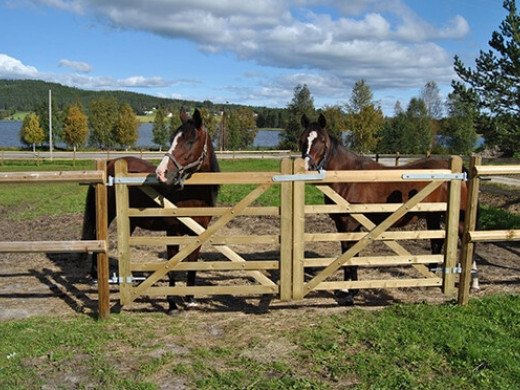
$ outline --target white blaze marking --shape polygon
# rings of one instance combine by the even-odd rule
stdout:
[[[167,169],[167,166],[169,161],[169,157],[165,155],[156,169],[156,174],[161,181],[165,182],[166,180],[165,174]],[[172,154],[176,147],[183,132],[179,132],[175,137],[172,142],[172,144],[167,153]]]
[[[308,136],[307,139],[307,148],[306,155],[310,155],[310,152],[312,147],[312,143],[318,136],[317,132],[315,131],[311,131]],[[308,170],[309,170],[309,157],[305,157],[305,169]]]

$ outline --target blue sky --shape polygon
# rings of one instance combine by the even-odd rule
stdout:
[[[453,57],[457,53],[467,66],[473,67],[480,50],[488,50],[488,40],[507,14],[499,0],[191,0],[0,0],[0,78],[45,80],[85,89],[118,89],[171,98],[285,108],[293,96],[294,87],[307,83],[317,107],[348,103],[355,82],[364,78],[386,115],[392,115],[397,99],[404,108],[428,81],[436,81],[444,98],[451,90],[450,83],[456,76],[453,70]]]

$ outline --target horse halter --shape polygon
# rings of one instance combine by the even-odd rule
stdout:
[[[204,146],[202,150],[201,154],[198,159],[184,166],[178,162],[171,152],[164,155],[169,158],[177,169],[177,177],[175,180],[174,185],[178,185],[182,191],[184,185],[184,181],[190,177],[193,173],[198,172],[201,168],[204,160],[207,154],[207,150],[208,132],[204,127],[205,135]]]
[[[324,166],[327,160],[328,148],[328,147],[325,143],[325,151],[321,160],[318,164],[316,160],[310,153],[303,153],[302,156],[304,159],[308,157],[311,162],[312,166],[314,168],[320,173],[323,168],[324,170]]]

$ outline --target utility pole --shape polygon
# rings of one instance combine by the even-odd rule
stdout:
[[[53,154],[52,156],[53,151],[53,147],[52,130],[52,93],[50,88],[49,90],[49,143],[50,161],[54,160],[53,159]]]

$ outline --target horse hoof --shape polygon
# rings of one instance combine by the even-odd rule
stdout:
[[[194,300],[192,301],[187,302],[185,306],[185,310],[188,310],[196,308],[199,306],[197,301]]]
[[[353,293],[340,290],[339,290],[335,292],[335,298],[338,303],[338,305],[343,306],[353,306],[354,304],[354,298]]]
[[[179,315],[180,313],[180,311],[176,308],[172,309],[170,309],[167,311],[167,315],[170,316],[174,317]]]

